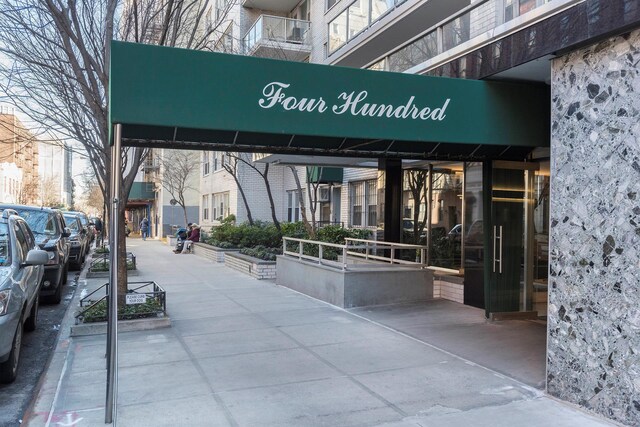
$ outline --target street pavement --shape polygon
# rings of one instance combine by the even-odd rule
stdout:
[[[536,388],[427,342],[367,319],[367,311],[351,313],[266,281],[260,281],[194,255],[173,254],[168,246],[157,241],[129,239],[127,248],[136,254],[140,275],[130,280],[154,280],[166,289],[172,328],[119,333],[119,360],[117,425],[124,426],[380,426],[390,427],[465,426],[609,426],[613,424],[565,403],[554,400]],[[28,426],[104,426],[106,378],[105,359],[106,335],[68,337],[74,310],[70,309],[63,323],[59,341],[38,396],[24,420]],[[105,279],[86,279],[74,298],[102,283]]]

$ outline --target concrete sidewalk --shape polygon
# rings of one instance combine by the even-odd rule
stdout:
[[[259,281],[196,256],[176,255],[158,241],[129,240],[128,248],[136,254],[140,275],[133,280],[154,280],[167,289],[172,328],[119,334],[118,426],[442,426],[594,426],[615,425],[545,396],[541,391],[465,359],[363,318],[367,313],[361,311],[358,316],[265,281]],[[73,320],[73,309],[67,314],[57,349],[31,413],[24,418],[28,426],[103,426],[106,380],[104,335],[70,338],[68,332]],[[93,279],[80,285],[91,288],[105,279]]]

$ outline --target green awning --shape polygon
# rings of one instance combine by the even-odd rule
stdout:
[[[120,42],[112,42],[110,93],[110,120],[112,124],[122,124],[122,143],[126,146],[154,146],[159,147],[345,156],[472,159],[477,158],[523,158],[532,148],[549,145],[550,100],[548,86],[431,77],[284,61]]]

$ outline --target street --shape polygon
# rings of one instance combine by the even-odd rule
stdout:
[[[20,425],[23,413],[31,401],[39,381],[57,341],[59,326],[76,289],[79,272],[74,271],[68,273],[68,282],[63,288],[63,298],[60,304],[48,304],[42,303],[39,308],[38,325],[34,332],[24,334],[18,377],[13,384],[0,384],[0,427],[7,427]]]

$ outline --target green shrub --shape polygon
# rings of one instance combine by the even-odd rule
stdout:
[[[142,318],[153,317],[162,312],[162,305],[158,298],[152,297],[148,297],[146,302],[142,304],[136,304],[126,305],[118,307],[118,320],[128,320]],[[107,321],[107,305],[106,300],[102,300],[83,315],[83,323],[102,322]]]
[[[279,248],[269,248],[262,246],[257,246],[253,248],[244,248],[240,250],[240,253],[246,255],[268,261],[276,261],[276,256],[282,254],[282,250]]]

